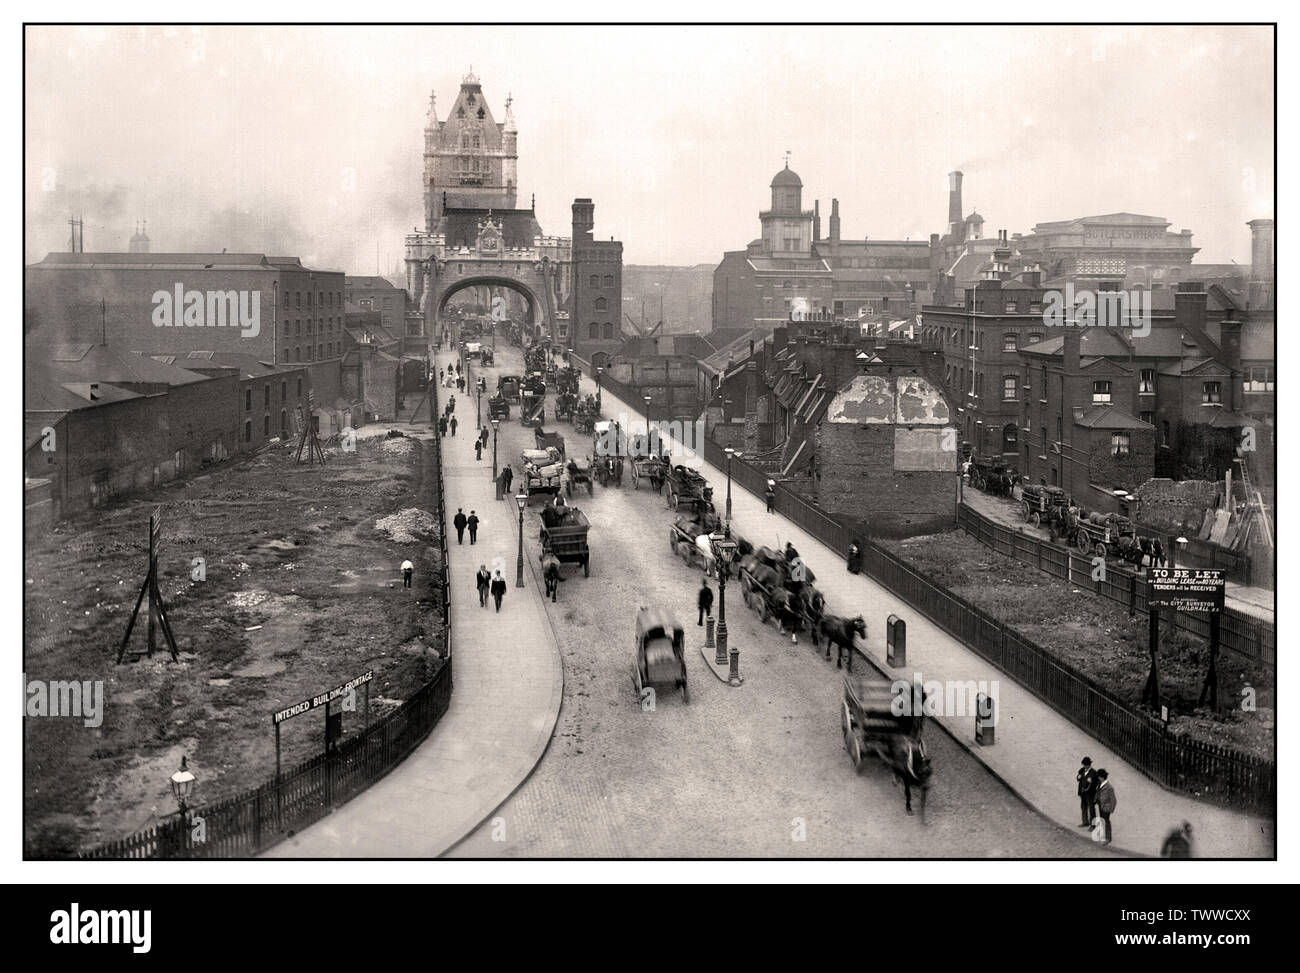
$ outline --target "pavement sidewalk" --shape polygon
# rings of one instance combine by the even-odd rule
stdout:
[[[512,506],[496,500],[490,459],[474,461],[472,414],[454,437],[447,435],[443,443],[453,636],[454,689],[449,709],[424,743],[382,779],[325,818],[270,850],[265,857],[295,858],[378,857],[419,858],[439,856],[483,823],[528,777],[547,749],[560,709],[564,681],[561,658],[532,567],[536,552],[524,551],[529,566],[524,588],[514,587],[518,532]],[[503,559],[508,586],[500,612],[480,607],[474,579],[480,563],[492,569],[494,557]],[[477,544],[457,544],[450,520],[458,507],[476,511],[481,521]],[[427,422],[408,427],[422,440],[432,438]],[[437,357],[442,365],[457,358],[444,349]],[[458,406],[473,399],[462,393]],[[434,497],[421,506],[434,509]],[[389,424],[407,431],[401,422]]]
[[[997,683],[998,716],[995,745],[983,748],[974,742],[974,716],[937,718],[942,727],[1030,806],[1059,826],[1076,830],[1085,841],[1089,831],[1080,827],[1075,775],[1083,756],[1091,756],[1094,768],[1107,768],[1117,797],[1112,848],[1144,856],[1157,856],[1167,832],[1186,819],[1193,827],[1195,856],[1202,858],[1267,858],[1275,855],[1275,821],[1223,808],[1164,789],[867,576],[848,573],[840,555],[781,516],[767,513],[764,500],[733,482],[733,531],[756,544],[764,543],[778,549],[791,541],[812,569],[831,613],[864,616],[867,629],[864,652],[883,669],[909,681],[917,671],[926,680]],[[886,619],[892,613],[907,621],[907,667],[889,671],[884,655]],[[713,484],[719,508],[726,495],[726,472],[698,457],[689,461]],[[604,414],[641,414],[605,389]],[[745,673],[745,650],[741,645],[740,672]],[[943,768],[936,768],[936,781],[942,783]]]

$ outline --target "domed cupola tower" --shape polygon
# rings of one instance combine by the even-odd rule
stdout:
[[[786,165],[771,181],[771,208],[759,214],[762,227],[763,252],[771,254],[808,255],[811,251],[813,211],[802,211],[802,182],[799,176],[789,168],[787,153]]]

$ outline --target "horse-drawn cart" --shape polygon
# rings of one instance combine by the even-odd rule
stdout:
[[[670,467],[666,475],[666,501],[668,506],[674,508],[681,506],[698,509],[712,508],[712,488],[704,477],[696,471],[681,465]]]
[[[932,767],[923,739],[923,699],[918,689],[903,689],[902,705],[896,703],[894,690],[889,682],[850,674],[844,675],[841,720],[843,742],[856,771],[861,772],[868,755],[878,756],[904,786],[907,813],[912,813],[911,800],[913,787],[919,790],[920,811],[923,820]]]
[[[552,555],[562,563],[582,564],[585,577],[590,575],[590,552],[588,542],[589,522],[586,516],[577,508],[566,506],[558,508],[551,506],[543,510],[543,522],[539,536],[542,551],[540,557],[544,561],[547,555]]]
[[[526,450],[521,453],[523,464],[523,475],[520,485],[524,493],[531,498],[537,494],[546,494],[553,495],[559,492],[561,485],[561,458],[558,452],[552,448],[547,450]]]
[[[667,476],[669,464],[667,460],[661,457],[643,456],[636,456],[631,463],[631,472],[634,489],[639,487],[639,482],[643,479],[647,481],[650,487],[659,493]]]
[[[704,512],[691,517],[678,517],[670,527],[669,534],[670,548],[692,568],[702,568],[712,577],[715,566],[712,548],[709,538],[720,528],[720,521],[716,513]]]
[[[684,641],[684,628],[667,610],[643,608],[638,611],[635,626],[635,654],[632,677],[637,699],[645,705],[645,688],[673,687],[681,689],[683,702],[690,703]]]
[[[569,459],[566,465],[567,476],[565,486],[567,495],[572,497],[574,490],[581,488],[584,484],[588,490],[590,496],[594,494],[593,465],[590,457],[578,459]]]
[[[544,423],[545,417],[545,397],[529,389],[525,389],[521,392],[520,415],[520,425],[525,426],[541,427]]]
[[[515,375],[503,375],[498,377],[498,393],[509,403],[519,403],[522,386],[522,377]]]
[[[541,426],[535,427],[535,441],[537,449],[542,450],[554,447],[558,452],[562,459],[565,455],[565,442],[563,436],[558,433],[547,433]]]
[[[1068,499],[1063,488],[1043,485],[1027,484],[1022,489],[1021,504],[1024,520],[1034,526],[1049,524],[1057,520],[1057,508],[1068,506]]]

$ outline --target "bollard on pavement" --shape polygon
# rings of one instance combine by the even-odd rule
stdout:
[[[714,631],[715,627],[714,618],[710,615],[706,617],[706,637],[705,648],[715,648],[715,643]]]

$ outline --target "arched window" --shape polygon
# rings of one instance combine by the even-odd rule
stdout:
[[[593,322],[589,324],[589,339],[599,339],[600,335],[600,329],[598,324]]]
[[[594,305],[596,310],[601,311],[607,310],[608,304],[607,300],[602,297],[596,300]]]
[[[604,287],[614,287],[614,279],[613,275],[605,275],[604,280]]]
[[[614,336],[612,323],[606,322],[603,327],[605,339],[612,339]]]
[[[1018,432],[1016,424],[1013,422],[1005,424],[1002,431],[1003,445],[1003,452],[1017,452]]]
[[[595,288],[600,288],[600,279],[599,275],[592,274],[589,279],[589,283],[590,287]]]

